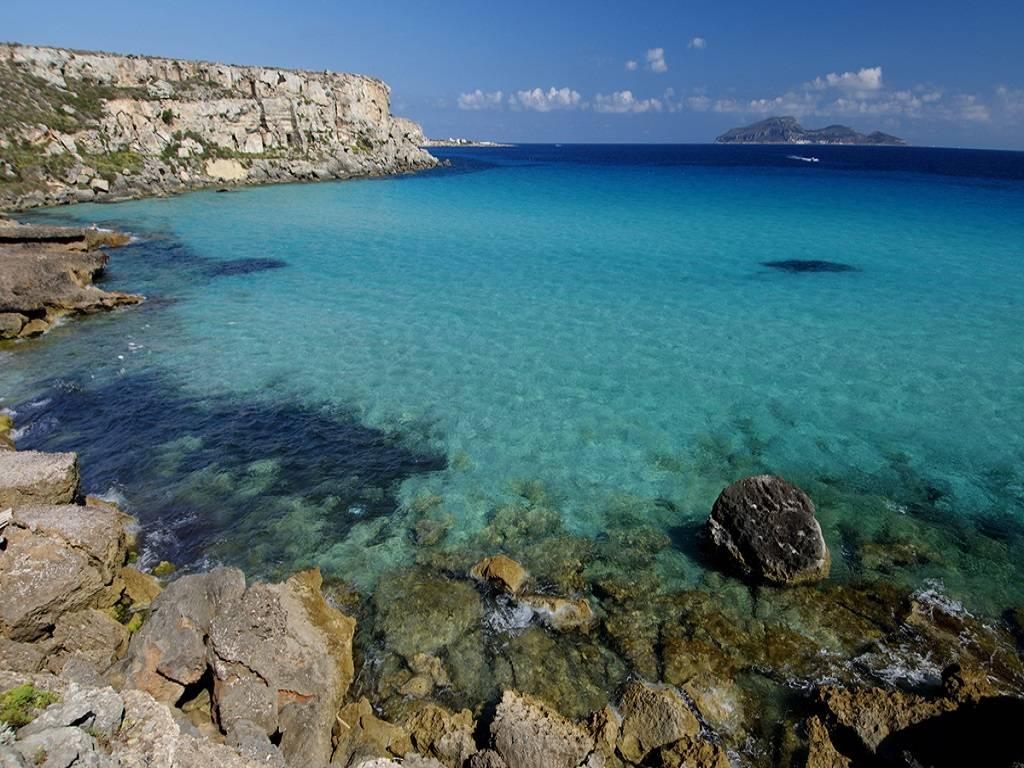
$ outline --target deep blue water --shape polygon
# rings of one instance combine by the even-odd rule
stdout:
[[[67,324],[44,339],[0,351],[0,394],[17,412],[21,447],[73,447],[82,453],[87,490],[121,496],[148,531],[147,563],[165,557],[193,567],[224,560],[267,574],[314,562],[368,590],[383,572],[415,561],[420,551],[415,527],[424,516],[446,521],[450,547],[474,539],[500,506],[540,495],[573,534],[597,538],[622,518],[671,533],[678,544],[657,555],[665,587],[699,584],[707,567],[678,536],[696,530],[722,486],[749,472],[776,471],[803,485],[817,501],[839,579],[854,578],[872,566],[866,544],[912,541],[929,554],[889,573],[910,583],[939,578],[949,591],[988,611],[1021,602],[1024,578],[1024,154],[920,148],[545,145],[495,149],[437,149],[451,166],[410,178],[260,188],[58,210],[37,217],[117,225],[139,240],[113,253],[105,284],[149,296],[141,308]],[[845,270],[767,267],[775,263],[844,265]]]

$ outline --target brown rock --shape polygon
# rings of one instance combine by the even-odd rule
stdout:
[[[484,559],[470,569],[470,576],[477,580],[490,582],[499,585],[506,591],[512,594],[517,594],[528,577],[526,570],[517,562],[502,554]]]
[[[185,576],[173,582],[153,601],[149,618],[140,630],[132,637],[127,655],[122,663],[126,686],[145,691],[159,701],[173,705],[183,694],[186,686],[198,682],[207,670],[207,648],[205,643],[214,617],[223,605],[239,599],[246,588],[243,573],[234,569],[216,569],[208,573]]]
[[[330,761],[342,766],[357,765],[364,759],[395,757],[402,757],[413,750],[410,735],[401,727],[377,718],[368,700],[364,697],[357,702],[344,706],[337,717],[333,732],[334,751]]]
[[[35,505],[52,505],[69,504],[75,501],[79,491],[79,469],[76,455],[72,453],[46,453],[34,451],[2,451],[0,455],[0,510],[8,508]]]
[[[670,687],[662,687],[637,682],[629,685],[623,695],[619,705],[623,720],[619,742],[619,751],[626,760],[635,763],[642,763],[652,751],[687,737],[695,737],[699,734],[700,726],[696,718],[680,695]]]
[[[836,722],[854,731],[868,750],[874,752],[889,735],[903,730],[915,724],[956,708],[956,703],[946,699],[930,699],[910,693],[875,688],[851,689],[834,686],[823,686],[819,691],[819,697]]]
[[[321,577],[318,568],[297,574],[281,585],[253,584],[240,599],[222,604],[210,624],[209,640],[215,678],[214,699],[222,728],[237,719],[249,719],[261,724],[250,707],[260,709],[265,701],[272,701],[271,716],[266,724],[268,736],[281,732],[280,750],[289,764],[326,764],[331,758],[330,736],[335,717],[355,674],[351,648],[356,623],[327,604],[320,591]]]
[[[460,768],[477,750],[474,738],[475,723],[472,713],[467,709],[454,714],[442,707],[434,704],[427,704],[414,713],[405,723],[405,728],[411,736],[413,746],[419,754],[436,759],[448,768]]]
[[[19,508],[4,532],[8,544],[0,560],[0,635],[19,641],[30,641],[44,637],[66,612],[107,604],[107,594],[125,555],[125,533],[120,518],[73,505]]]
[[[53,632],[53,647],[47,660],[47,667],[57,675],[73,657],[89,663],[99,672],[106,670],[117,657],[127,648],[129,637],[127,629],[104,612],[93,608],[60,615]]]
[[[731,768],[731,764],[724,749],[720,746],[698,737],[687,736],[667,746],[660,748],[657,752],[657,765],[667,768]]]
[[[0,450],[15,450],[15,444],[13,436],[14,425],[12,417],[7,413],[0,411]],[[2,338],[2,330],[0,330],[0,338]]]
[[[576,768],[593,749],[594,745],[593,739],[585,730],[563,717],[538,699],[506,690],[496,711],[491,727],[491,733],[495,748],[509,768],[535,768],[540,765],[549,768]]]
[[[130,601],[133,609],[140,610],[150,607],[154,599],[162,592],[163,588],[155,578],[148,574],[141,572],[130,566],[125,566],[120,573],[124,583],[124,593]]]
[[[781,478],[769,475],[744,478],[723,490],[713,506],[708,522],[711,541],[742,570],[756,579],[782,584],[793,584],[819,580],[827,577],[830,565],[830,555],[815,515],[814,505],[803,491]]]
[[[806,768],[850,768],[852,762],[840,753],[834,746],[827,730],[824,725],[818,717],[811,717],[807,723],[807,727],[809,747]]]

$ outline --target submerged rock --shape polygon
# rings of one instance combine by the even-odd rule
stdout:
[[[819,272],[847,272],[860,271],[855,267],[847,264],[822,260],[809,260],[792,259],[775,261],[762,262],[763,266],[783,271],[794,273]]]
[[[723,490],[714,505],[708,521],[708,528],[712,542],[746,573],[757,579],[782,584],[793,584],[819,580],[829,576],[830,555],[815,514],[814,505],[803,491],[781,478],[769,475],[744,478]]]

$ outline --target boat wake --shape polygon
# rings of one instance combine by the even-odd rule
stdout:
[[[787,155],[787,159],[796,160],[811,163],[815,163],[820,162],[820,159],[816,157],[810,156]]]

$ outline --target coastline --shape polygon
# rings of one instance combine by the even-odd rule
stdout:
[[[418,146],[424,139],[420,125],[390,113],[390,88],[380,80],[355,74],[305,71],[81,51],[13,43],[0,46],[0,209],[17,210],[75,202],[134,199],[213,187],[392,175],[434,167],[438,161]]]

